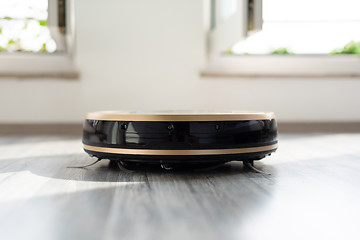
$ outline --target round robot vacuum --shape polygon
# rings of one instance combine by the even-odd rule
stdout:
[[[128,112],[105,111],[88,113],[83,128],[83,139],[84,149],[90,156],[94,156],[100,159],[107,159],[125,164],[158,164],[170,168],[178,166],[204,166],[225,163],[231,161],[238,161],[251,162],[255,160],[259,160],[276,151],[277,147],[277,126],[274,113],[270,112],[173,112]]]

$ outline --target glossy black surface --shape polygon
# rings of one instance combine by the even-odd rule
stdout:
[[[277,125],[274,119],[268,120],[232,121],[212,122],[144,122],[136,121],[130,122],[114,121],[86,120],[84,124],[83,139],[83,143],[91,146],[108,147],[135,149],[171,149],[175,150],[186,149],[215,149],[255,147],[271,145],[277,143]]]

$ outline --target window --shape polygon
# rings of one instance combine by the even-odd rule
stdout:
[[[76,77],[72,60],[73,44],[73,32],[72,1],[68,0],[0,0],[0,76],[21,77]]]
[[[326,77],[360,77],[360,32],[356,30],[360,28],[360,15],[356,12],[360,4],[357,0],[335,0],[329,1],[321,0],[317,1],[303,0],[288,1],[284,0],[211,0],[210,8],[209,47],[209,54],[210,62],[204,71],[205,75],[259,76],[282,76],[289,77],[293,76]]]
[[[356,0],[338,0],[334,1],[324,0],[310,1],[312,0],[294,0],[290,1],[282,0],[266,0],[263,4],[263,27],[261,31],[234,45],[231,49],[231,53],[242,54],[329,54],[340,53],[347,44],[349,49],[353,45],[353,54],[360,53],[360,22],[360,15],[358,11],[360,7],[360,2]]]

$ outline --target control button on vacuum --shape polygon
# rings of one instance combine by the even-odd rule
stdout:
[[[128,126],[127,123],[122,123],[121,126],[121,130],[126,130]]]

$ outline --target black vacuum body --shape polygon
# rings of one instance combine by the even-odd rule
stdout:
[[[220,113],[197,112],[94,112],[87,114],[83,129],[83,138],[84,150],[90,155],[102,159],[108,159],[125,163],[166,164],[170,165],[217,164],[232,161],[248,161],[259,160],[277,150],[277,126],[275,117],[273,113],[257,113],[228,112]]]

